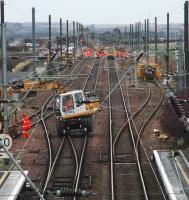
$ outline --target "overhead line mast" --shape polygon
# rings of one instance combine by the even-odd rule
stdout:
[[[1,1],[1,47],[2,65],[2,83],[3,91],[2,100],[4,101],[3,104],[3,132],[6,133],[8,132],[8,109],[7,92],[7,58],[6,35],[6,26],[4,22],[4,1]]]

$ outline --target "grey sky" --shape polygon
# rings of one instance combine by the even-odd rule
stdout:
[[[31,21],[31,8],[34,7],[36,8],[36,21],[48,21],[48,15],[51,14],[52,16],[52,21],[58,21],[60,17],[64,20],[75,20],[80,22],[84,24],[123,24],[134,23],[138,21],[142,21],[147,18],[150,18],[150,21],[153,21],[155,16],[159,17],[158,18],[158,23],[166,23],[166,13],[170,11],[170,22],[177,23],[183,23],[183,16],[184,0],[4,0],[6,5],[5,8],[5,20],[13,22],[20,22]]]

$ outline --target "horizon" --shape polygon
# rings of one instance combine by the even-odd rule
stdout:
[[[88,23],[90,24],[82,24],[85,25],[111,25],[120,26],[129,25],[129,23],[124,24],[120,24],[112,23],[113,24],[109,23],[97,23],[99,24],[90,23],[92,24]],[[6,23],[22,23],[20,24],[25,23],[31,23],[32,25],[32,22],[30,21],[24,21],[20,22],[16,21],[15,22],[11,21],[6,21]],[[184,26],[184,23],[180,22],[173,22],[169,23],[169,25],[174,24],[183,24]],[[48,21],[36,21],[36,23],[48,23]],[[158,23],[160,24],[156,24],[159,25],[168,25],[165,23]],[[50,23],[58,23],[59,25],[59,21],[53,21]],[[150,22],[149,20],[149,24],[154,24],[154,22]],[[62,21],[63,24],[67,23],[65,22],[67,21]],[[70,22],[72,23],[73,21],[68,21],[70,25]],[[142,22],[138,22],[143,24],[145,23]]]

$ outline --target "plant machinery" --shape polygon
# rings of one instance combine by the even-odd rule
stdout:
[[[111,47],[107,47],[106,50],[106,54],[105,52],[107,59],[112,60],[116,59],[115,58],[115,48]]]
[[[17,102],[19,97],[18,96],[17,94],[24,94],[28,92],[27,98],[28,97],[32,97],[36,96],[37,92],[51,90],[55,90],[59,92],[66,92],[67,90],[66,86],[62,85],[59,80],[48,80],[50,81],[40,80],[37,81],[23,80],[14,79],[9,82],[7,90],[8,99],[7,100],[3,100],[2,97],[2,91],[0,87],[0,99],[1,97],[0,104],[0,132],[2,131],[3,123],[2,107],[1,104],[5,101],[9,103],[8,106],[8,110],[11,110],[15,107],[14,102]],[[17,118],[16,120],[17,114],[13,114],[10,119],[9,117],[10,124],[18,126],[17,125]]]
[[[99,100],[97,96],[93,93],[84,93],[83,90],[74,90],[76,91],[71,91],[57,95],[55,102],[54,109],[57,120],[57,132],[59,137],[63,136],[72,129],[80,129],[84,131],[85,133],[93,131],[92,130],[92,117],[94,113],[98,110],[99,106]]]
[[[160,66],[154,62],[141,62],[136,65],[136,72],[137,78],[142,79],[144,79],[146,81],[152,81],[160,78],[161,77]]]
[[[19,80],[17,79],[9,83],[9,87],[7,91],[11,94],[16,93],[25,93],[29,91],[33,94],[34,92],[34,94],[41,91],[52,90],[64,91],[67,90],[66,87],[62,86],[59,80],[45,80],[31,81],[27,79],[23,80]],[[0,89],[0,93],[1,95],[1,91]]]

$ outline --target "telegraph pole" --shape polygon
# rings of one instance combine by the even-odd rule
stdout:
[[[36,56],[36,44],[35,29],[35,8],[32,8],[32,49],[33,63],[33,75],[35,73],[36,69],[36,58],[35,60]]]
[[[127,27],[125,25],[125,32],[124,36],[126,37],[124,37],[125,43],[125,49],[127,46]]]
[[[60,17],[60,48],[61,58],[62,60],[62,38],[63,40],[62,35],[63,37],[62,30],[62,19]]]
[[[139,39],[139,52],[141,49],[141,41],[142,29],[142,25],[140,21],[139,23],[139,37],[138,35]]]
[[[79,46],[81,46],[81,39],[80,41],[81,37],[81,24],[79,22]]]
[[[146,58],[147,54],[146,56],[147,48],[147,22],[145,18],[144,31],[144,44],[145,58]]]
[[[7,93],[7,55],[6,38],[6,26],[4,22],[4,1],[1,1],[1,43],[2,47],[1,51],[2,57],[2,81],[3,93],[2,97],[4,101],[3,104],[3,132],[6,133],[8,132],[8,110]]]
[[[167,13],[167,57],[166,55],[167,63],[167,69],[166,73],[168,74],[170,69],[169,68],[169,13]]]
[[[133,33],[134,35],[133,30],[133,24],[131,24],[131,48],[133,52]]]
[[[76,26],[76,53],[78,49],[78,44],[79,30],[79,25],[77,21]]]
[[[134,44],[135,48],[135,52],[137,49],[137,23],[135,23],[135,27],[134,38],[134,43],[135,45]]]
[[[189,73],[189,48],[188,41],[189,43],[188,38],[188,1],[185,1],[184,8],[184,62],[186,73]],[[187,88],[189,84],[189,78],[187,78],[189,76],[186,76],[186,78]]]
[[[131,36],[132,32],[131,31],[131,25],[130,23],[129,36],[129,41],[130,51],[131,49]]]
[[[68,57],[69,45],[69,29],[68,24],[69,26],[68,21],[67,19],[66,22],[66,54]]]
[[[51,15],[49,15],[49,59],[51,56]]]
[[[73,21],[73,39],[74,47],[73,54],[75,59],[75,53],[76,46],[75,42],[76,44],[75,37],[75,21]]]
[[[147,35],[146,33],[147,38],[146,36],[146,41],[147,55],[147,61],[149,61],[149,19],[147,19],[147,25],[146,29]]]
[[[157,17],[155,17],[155,40],[154,38],[155,42],[155,61],[157,64],[157,42],[158,38],[157,31]]]
[[[140,50],[140,22],[138,22],[137,25],[137,49],[139,53]]]

